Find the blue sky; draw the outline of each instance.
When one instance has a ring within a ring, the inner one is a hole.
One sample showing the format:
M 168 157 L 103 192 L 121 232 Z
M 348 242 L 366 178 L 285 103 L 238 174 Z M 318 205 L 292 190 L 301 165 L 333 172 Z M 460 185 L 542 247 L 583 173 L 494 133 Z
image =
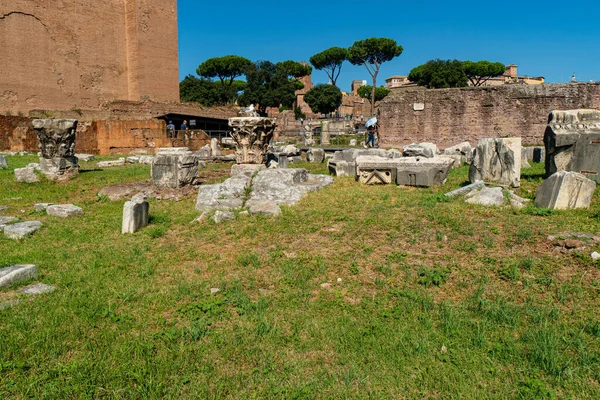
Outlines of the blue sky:
M 468 60 L 486 60 L 517 64 L 519 75 L 544 76 L 547 82 L 568 82 L 574 72 L 579 81 L 600 81 L 600 2 L 592 0 L 563 2 L 549 1 L 494 2 L 468 1 L 392 1 L 382 0 L 360 1 L 279 1 L 265 0 L 257 2 L 233 0 L 219 2 L 214 0 L 179 0 L 179 65 L 181 78 L 194 73 L 198 65 L 208 58 L 232 54 L 243 56 L 252 60 L 269 60 L 275 62 L 287 60 L 308 61 L 312 55 L 330 47 L 349 47 L 354 41 L 370 37 L 390 37 L 405 48 L 403 54 L 382 66 L 377 83 L 379 87 L 390 75 L 407 75 L 412 68 L 434 58 Z M 343 90 L 348 90 L 353 79 L 371 79 L 364 67 L 345 62 L 337 85 Z M 327 83 L 327 78 L 324 72 L 314 70 L 313 83 Z

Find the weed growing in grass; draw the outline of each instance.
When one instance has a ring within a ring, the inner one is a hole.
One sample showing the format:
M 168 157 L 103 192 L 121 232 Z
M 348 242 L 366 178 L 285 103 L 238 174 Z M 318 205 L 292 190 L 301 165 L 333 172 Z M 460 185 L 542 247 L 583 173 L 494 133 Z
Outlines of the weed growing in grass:
M 153 239 L 157 239 L 163 236 L 167 233 L 167 229 L 165 226 L 159 225 L 153 225 L 155 226 L 150 226 L 143 230 L 144 233 L 148 236 Z
M 438 266 L 433 268 L 423 268 L 419 270 L 418 275 L 419 276 L 418 283 L 427 287 L 435 286 L 439 286 L 446 282 L 448 276 L 451 272 L 449 268 L 441 267 Z
M 360 273 L 360 269 L 358 266 L 357 262 L 354 260 L 353 260 L 350 265 L 350 273 L 354 275 L 358 275 Z
M 546 217 L 554 214 L 554 209 L 536 207 L 536 206 L 532 204 L 528 204 L 519 211 L 523 214 L 535 216 Z
M 514 281 L 518 279 L 519 277 L 519 269 L 517 265 L 513 262 L 507 262 L 503 267 L 498 270 L 498 275 L 501 279 L 510 281 Z

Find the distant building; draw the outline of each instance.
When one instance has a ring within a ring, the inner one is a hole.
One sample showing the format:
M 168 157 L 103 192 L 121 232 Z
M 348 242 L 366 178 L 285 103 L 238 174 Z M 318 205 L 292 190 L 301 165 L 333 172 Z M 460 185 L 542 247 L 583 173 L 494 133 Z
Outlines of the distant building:
M 356 96 L 358 96 L 358 88 L 368 85 L 366 80 L 353 80 L 351 84 L 351 89 L 352 93 Z
M 480 86 L 498 86 L 508 84 L 525 84 L 534 85 L 543 84 L 546 78 L 542 77 L 518 76 L 517 69 L 517 65 L 513 64 L 506 65 L 506 70 L 504 74 L 498 77 L 490 78 Z M 469 86 L 472 86 L 471 82 L 469 82 Z
M 517 69 L 517 65 L 511 64 L 506 66 L 506 70 L 505 73 L 498 77 L 490 78 L 480 86 L 498 86 L 508 84 L 525 84 L 534 85 L 543 84 L 546 78 L 542 77 L 518 76 Z M 415 86 L 415 84 L 409 80 L 407 76 L 402 76 L 397 75 L 389 77 L 385 81 L 385 87 L 389 89 L 400 88 Z M 467 85 L 472 86 L 470 80 Z
M 408 85 L 414 85 L 408 78 L 407 76 L 400 76 L 396 75 L 390 77 L 385 80 L 385 87 L 388 89 L 396 88 Z

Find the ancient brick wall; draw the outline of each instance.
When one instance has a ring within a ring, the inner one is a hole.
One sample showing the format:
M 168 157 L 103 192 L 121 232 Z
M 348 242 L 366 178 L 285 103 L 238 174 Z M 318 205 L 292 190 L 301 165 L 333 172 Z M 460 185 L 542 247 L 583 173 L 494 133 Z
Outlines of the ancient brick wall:
M 398 147 L 415 142 L 433 142 L 442 148 L 465 141 L 475 144 L 479 138 L 516 136 L 522 138 L 523 144 L 529 145 L 542 144 L 549 113 L 554 109 L 600 108 L 600 84 L 547 84 L 543 85 L 507 85 L 495 87 L 447 89 L 439 89 L 431 90 L 422 88 L 404 89 L 396 89 L 384 100 L 379 109 L 380 131 L 380 142 L 382 147 Z
M 63 0 L 57 1 L 35 0 L 0 1 L 0 52 L 2 59 L 2 73 L 0 77 L 0 112 L 25 113 L 33 109 L 73 109 L 96 108 L 106 100 L 137 100 L 148 98 L 159 101 L 179 101 L 177 17 L 176 0 Z
M 153 119 L 141 120 L 135 119 L 133 120 L 104 120 L 82 121 L 78 124 L 76 135 L 75 150 L 78 153 L 98 154 L 103 155 L 153 154 L 161 147 L 187 147 L 191 150 L 197 150 L 210 142 L 210 139 L 204 131 L 179 132 L 178 137 L 174 139 L 167 138 L 166 125 L 163 120 Z M 32 126 L 32 118 L 0 115 L 0 151 L 26 151 L 39 152 L 37 135 Z

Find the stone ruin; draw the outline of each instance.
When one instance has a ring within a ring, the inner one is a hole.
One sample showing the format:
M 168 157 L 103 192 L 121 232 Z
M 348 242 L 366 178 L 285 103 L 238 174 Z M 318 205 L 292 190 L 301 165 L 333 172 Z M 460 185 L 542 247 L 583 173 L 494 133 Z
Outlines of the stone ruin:
M 561 111 L 555 110 L 550 113 L 544 137 L 544 142 L 546 154 L 545 165 L 547 178 L 559 170 L 578 172 L 595 181 L 600 183 L 600 110 L 583 109 Z
M 539 207 L 564 210 L 568 209 L 585 208 L 589 208 L 596 186 L 596 182 L 577 172 L 561 170 L 555 173 L 548 178 L 538 187 L 535 200 L 535 205 Z
M 491 138 L 479 139 L 477 147 L 473 154 L 473 159 L 469 171 L 469 179 L 472 183 L 481 180 L 487 183 L 494 183 L 502 186 L 515 187 L 520 187 L 521 163 L 522 159 L 521 152 L 521 137 L 516 138 Z
M 78 121 L 74 119 L 34 119 L 33 126 L 38 136 L 40 151 L 41 149 L 40 165 L 41 171 L 47 178 L 55 180 L 62 179 L 66 179 L 78 173 L 79 167 L 77 158 L 74 153 L 76 133 Z
M 276 216 L 281 212 L 280 205 L 291 206 L 295 204 L 309 192 L 315 191 L 333 183 L 332 176 L 309 174 L 307 170 L 300 168 L 276 169 L 266 169 L 263 165 L 255 164 L 239 164 L 232 167 L 232 176 L 220 184 L 204 185 L 200 186 L 196 203 L 196 210 L 206 213 L 216 211 L 215 222 L 235 218 L 234 210 L 248 209 L 249 214 L 254 215 L 263 214 Z
M 198 162 L 192 151 L 185 147 L 177 148 L 160 148 L 153 160 L 151 170 L 151 175 L 153 183 L 158 187 L 179 188 L 190 185 L 195 183 L 198 171 Z
M 236 148 L 235 154 L 237 164 L 265 164 L 267 160 L 267 155 L 268 147 L 273 135 L 276 125 L 274 119 L 261 117 L 250 108 L 249 111 L 242 110 L 239 117 L 229 118 L 229 125 L 232 129 L 232 136 L 235 142 Z

